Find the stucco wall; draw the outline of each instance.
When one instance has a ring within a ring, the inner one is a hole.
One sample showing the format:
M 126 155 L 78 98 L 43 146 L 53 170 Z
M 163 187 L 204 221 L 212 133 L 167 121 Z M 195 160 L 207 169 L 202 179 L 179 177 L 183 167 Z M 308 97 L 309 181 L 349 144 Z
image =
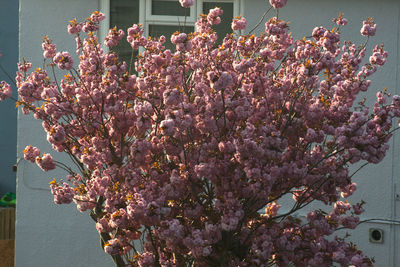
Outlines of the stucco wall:
M 17 112 L 15 105 L 12 101 L 4 101 L 0 106 L 0 162 L 0 196 L 7 192 L 15 192 L 16 188 L 16 176 L 11 167 L 16 163 L 16 156 L 17 124 Z M 14 77 L 16 70 L 16 65 L 18 58 L 18 0 L 9 0 L 1 2 L 2 6 L 0 10 L 0 51 L 2 55 L 0 62 L 7 73 Z M 0 80 L 5 80 L 11 85 L 12 83 L 5 73 L 0 70 Z M 16 93 L 14 89 L 14 96 Z
M 43 173 L 34 165 L 22 160 L 19 166 L 17 175 L 18 179 L 17 192 L 18 197 L 17 210 L 16 241 L 16 267 L 51 267 L 55 266 L 76 267 L 85 267 L 89 266 L 98 267 L 113 266 L 112 260 L 101 250 L 97 232 L 87 214 L 80 214 L 73 205 L 57 206 L 53 203 L 48 184 L 50 177 L 64 177 L 66 174 L 54 172 Z M 58 50 L 69 50 L 73 55 L 75 50 L 75 41 L 66 31 L 67 22 L 75 17 L 79 20 L 83 20 L 93 11 L 98 9 L 98 0 L 34 0 L 20 0 L 20 58 L 24 57 L 36 67 L 41 66 L 43 62 L 41 46 L 43 35 L 49 35 L 57 45 Z M 38 121 L 30 117 L 18 113 L 18 155 L 22 158 L 21 151 L 29 144 L 40 147 L 44 151 L 50 152 L 45 136 Z M 58 160 L 62 155 L 52 153 Z
M 87 215 L 82 215 L 72 206 L 55 206 L 48 190 L 49 177 L 62 177 L 61 173 L 43 173 L 31 164 L 21 161 L 18 171 L 18 187 L 16 262 L 16 267 L 36 266 L 112 266 L 111 260 L 99 249 L 97 234 Z M 378 90 L 387 87 L 392 93 L 398 93 L 398 47 L 400 2 L 393 0 L 378 1 L 374 0 L 333 1 L 309 0 L 289 0 L 287 6 L 280 13 L 280 17 L 289 19 L 295 37 L 309 36 L 315 26 L 325 25 L 331 27 L 330 19 L 342 11 L 350 22 L 345 28 L 343 38 L 360 43 L 364 41 L 359 32 L 362 20 L 369 16 L 373 17 L 378 24 L 378 31 L 376 36 L 370 40 L 369 49 L 376 43 L 384 42 L 389 54 L 387 64 L 374 75 L 371 89 Z M 68 20 L 74 17 L 82 19 L 98 7 L 98 0 L 68 0 L 21 0 L 20 21 L 20 55 L 33 62 L 34 67 L 42 64 L 41 37 L 47 33 L 57 44 L 57 49 L 74 51 L 73 41 L 64 31 Z M 375 218 L 399 220 L 399 204 L 394 197 L 396 184 L 400 189 L 399 172 L 399 140 L 397 136 L 393 140 L 394 149 L 389 152 L 385 161 L 378 165 L 369 166 L 358 173 L 356 179 L 359 185 L 358 193 L 352 198 L 356 200 L 364 199 L 367 203 L 364 218 Z M 400 246 L 399 226 L 380 223 L 365 223 L 351 236 L 368 255 L 375 256 L 378 266 L 400 266 L 400 256 L 397 250 Z M 22 151 L 27 144 L 36 145 L 44 151 L 48 148 L 43 132 L 38 122 L 30 117 L 19 115 L 18 138 L 18 152 Z M 257 23 L 268 4 L 266 0 L 245 0 L 243 10 L 248 20 L 249 28 Z M 384 229 L 384 244 L 373 244 L 368 242 L 368 230 L 371 226 Z M 373 98 L 376 92 L 372 91 L 366 97 Z M 62 155 L 53 155 L 60 159 Z M 259 29 L 264 29 L 262 24 Z

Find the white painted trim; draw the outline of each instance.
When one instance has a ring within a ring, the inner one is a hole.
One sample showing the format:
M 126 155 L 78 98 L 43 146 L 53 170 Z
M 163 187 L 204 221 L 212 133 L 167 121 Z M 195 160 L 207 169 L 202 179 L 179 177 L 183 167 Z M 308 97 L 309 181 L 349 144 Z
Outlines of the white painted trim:
M 109 52 L 108 51 L 108 47 L 104 45 L 104 40 L 108 33 L 110 26 L 110 0 L 99 0 L 99 11 L 106 15 L 106 19 L 104 20 L 100 23 L 100 28 L 98 34 L 99 42 L 105 53 Z
M 112 0 L 99 0 L 99 11 L 101 11 L 104 15 L 105 13 L 106 18 L 102 23 L 101 21 L 99 33 L 101 33 L 101 37 L 104 38 L 107 34 L 110 27 L 110 1 Z M 146 5 L 146 0 L 139 0 L 139 6 L 144 8 L 139 8 L 139 22 L 137 23 L 144 25 L 146 14 L 145 15 Z
M 239 10 L 240 14 L 238 15 L 244 16 L 245 4 L 245 0 L 240 0 L 239 2 L 240 6 Z
M 145 36 L 148 36 L 150 24 L 167 25 L 176 26 L 183 25 L 185 18 L 182 16 L 173 16 L 151 15 L 151 0 L 139 0 L 139 22 L 145 30 Z M 205 2 L 218 2 L 233 3 L 233 16 L 235 17 L 243 14 L 244 0 L 195 0 L 195 4 L 191 8 L 190 16 L 186 17 L 186 26 L 195 26 L 195 23 L 199 17 L 203 12 L 202 4 Z M 103 40 L 107 34 L 110 27 L 110 0 L 99 0 L 100 11 L 106 15 L 106 20 L 101 24 L 99 32 L 99 39 Z M 164 0 L 167 1 L 177 1 L 175 0 Z M 104 47 L 105 51 L 108 48 Z
M 146 0 L 146 21 L 155 21 L 174 22 L 178 19 L 182 21 L 184 21 L 185 20 L 185 16 L 178 16 L 158 15 L 153 15 L 152 12 L 152 0 Z M 186 22 L 193 23 L 195 23 L 196 19 L 196 16 L 194 7 L 193 5 L 190 9 L 190 16 L 186 17 Z M 162 0 L 165 1 L 177 1 L 175 0 Z
M 234 0 L 233 17 L 236 17 L 240 15 L 241 14 L 240 11 L 240 0 Z
M 240 9 L 240 4 L 241 0 L 198 0 L 197 3 L 197 18 L 201 14 L 203 13 L 203 9 L 202 4 L 205 2 L 218 2 L 233 3 L 233 17 L 238 16 L 239 16 L 241 12 Z
M 139 24 L 143 24 L 141 25 L 145 26 L 145 22 L 147 6 L 146 5 L 146 0 L 139 0 Z M 144 8 L 141 8 L 142 7 Z
M 202 3 L 204 2 L 200 0 L 197 1 L 195 1 L 196 10 L 197 14 L 196 12 L 196 18 L 199 18 L 200 14 L 203 14 Z
M 174 26 L 178 26 L 183 24 L 167 22 L 163 21 L 147 21 L 146 24 L 145 29 L 144 27 L 146 36 L 148 36 L 149 32 L 149 26 L 152 25 L 157 25 Z M 193 27 L 195 31 L 195 24 L 193 23 L 187 23 L 186 27 Z M 170 36 L 165 36 L 166 38 L 170 38 Z
M 145 36 L 147 36 L 148 28 L 148 27 L 145 20 L 146 16 L 146 0 L 139 0 L 139 23 L 145 30 Z M 139 47 L 138 51 L 139 53 L 143 53 L 144 52 L 144 48 L 143 47 Z

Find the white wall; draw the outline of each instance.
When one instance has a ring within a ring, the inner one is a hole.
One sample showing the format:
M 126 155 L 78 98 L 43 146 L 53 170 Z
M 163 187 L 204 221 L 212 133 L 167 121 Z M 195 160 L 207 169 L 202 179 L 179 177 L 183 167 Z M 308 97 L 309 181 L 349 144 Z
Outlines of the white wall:
M 72 206 L 55 206 L 48 190 L 49 177 L 63 177 L 62 173 L 44 173 L 32 164 L 21 161 L 18 171 L 17 193 L 18 197 L 16 239 L 16 267 L 35 266 L 113 266 L 111 260 L 101 251 L 95 227 L 86 214 L 81 214 Z M 393 93 L 400 93 L 398 77 L 399 18 L 400 2 L 393 0 L 338 0 L 334 1 L 308 0 L 289 0 L 287 5 L 280 13 L 280 17 L 291 20 L 290 25 L 295 37 L 309 36 L 315 26 L 325 25 L 331 27 L 330 19 L 342 11 L 350 21 L 344 30 L 343 39 L 350 39 L 361 44 L 363 40 L 359 33 L 362 20 L 369 16 L 373 17 L 378 25 L 378 33 L 370 42 L 369 49 L 374 43 L 384 42 L 389 54 L 387 64 L 373 76 L 372 90 L 379 90 L 386 87 Z M 74 51 L 74 42 L 65 31 L 68 20 L 75 17 L 80 21 L 98 8 L 98 0 L 34 0 L 20 0 L 20 58 L 24 57 L 36 66 L 41 66 L 42 62 L 41 37 L 47 34 L 54 40 L 59 50 Z M 399 219 L 400 205 L 393 197 L 396 185 L 400 190 L 399 169 L 399 139 L 397 133 L 393 144 L 395 148 L 389 152 L 386 159 L 382 164 L 370 166 L 359 172 L 356 179 L 359 184 L 359 189 L 353 200 L 363 199 L 367 201 L 365 218 Z M 353 238 L 368 255 L 375 256 L 378 266 L 400 266 L 400 255 L 396 252 L 400 247 L 400 228 L 387 224 L 368 223 L 363 225 L 352 234 Z M 38 122 L 30 117 L 19 115 L 18 128 L 18 156 L 22 156 L 21 152 L 27 144 L 39 146 L 43 151 L 49 148 L 42 130 Z M 244 14 L 248 20 L 249 27 L 257 23 L 269 2 L 265 0 L 246 0 L 244 4 Z M 368 230 L 371 226 L 384 229 L 384 244 L 373 244 L 368 242 Z M 374 99 L 375 92 L 371 91 L 367 96 Z M 263 23 L 259 29 L 263 30 Z M 57 159 L 62 155 L 55 155 Z
M 331 19 L 337 16 L 340 11 L 349 21 L 348 25 L 342 28 L 342 40 L 350 40 L 361 45 L 365 39 L 360 33 L 362 21 L 369 17 L 373 17 L 378 26 L 377 35 L 371 38 L 367 47 L 367 54 L 377 44 L 383 42 L 389 54 L 387 64 L 372 76 L 372 84 L 369 91 L 365 96 L 370 100 L 366 102 L 371 104 L 375 97 L 376 92 L 386 87 L 394 94 L 400 94 L 399 71 L 399 55 L 398 50 L 400 46 L 399 41 L 400 2 L 393 0 L 337 0 L 333 1 L 323 0 L 289 0 L 287 4 L 279 13 L 279 18 L 290 21 L 290 28 L 295 38 L 301 38 L 305 36 L 311 36 L 312 31 L 315 26 L 325 26 L 330 29 L 334 27 Z M 397 185 L 397 193 L 400 192 L 399 143 L 399 131 L 391 143 L 393 149 L 387 155 L 386 159 L 378 165 L 371 165 L 366 167 L 355 176 L 355 180 L 358 184 L 358 191 L 351 199 L 354 203 L 362 199 L 366 201 L 366 211 L 361 217 L 365 219 L 375 218 L 396 220 L 400 220 L 400 202 L 396 201 L 394 197 L 396 183 Z M 400 266 L 400 256 L 398 252 L 400 248 L 400 228 L 389 224 L 375 223 L 366 223 L 359 226 L 356 231 L 350 233 L 360 249 L 370 256 L 374 256 L 376 260 L 376 266 Z M 258 22 L 265 10 L 261 5 L 265 7 L 269 5 L 266 0 L 251 0 L 244 3 L 244 15 L 248 21 L 248 25 L 254 25 Z M 369 243 L 369 231 L 370 227 L 384 229 L 384 244 Z M 275 16 L 275 12 L 271 10 L 267 17 Z M 257 28 L 264 31 L 264 22 Z
M 22 160 L 18 167 L 17 196 L 18 194 L 16 236 L 16 248 L 15 267 L 52 267 L 56 266 L 75 267 L 99 267 L 114 266 L 110 258 L 101 249 L 98 235 L 93 223 L 89 218 L 88 214 L 80 214 L 73 205 L 54 205 L 49 189 L 50 177 L 62 178 L 65 174 L 58 172 L 44 173 L 35 166 Z M 75 17 L 80 21 L 89 16 L 91 12 L 98 9 L 98 0 L 92 0 L 20 0 L 20 38 L 19 55 L 32 62 L 34 67 L 41 67 L 43 62 L 41 46 L 43 35 L 49 35 L 57 45 L 58 50 L 68 50 L 74 55 L 74 39 L 66 32 L 68 21 Z M 22 158 L 22 152 L 26 145 L 31 144 L 39 147 L 43 151 L 51 152 L 42 129 L 38 121 L 30 117 L 25 116 L 20 113 L 18 119 L 18 156 Z M 60 154 L 56 155 L 52 153 L 56 158 L 61 158 Z

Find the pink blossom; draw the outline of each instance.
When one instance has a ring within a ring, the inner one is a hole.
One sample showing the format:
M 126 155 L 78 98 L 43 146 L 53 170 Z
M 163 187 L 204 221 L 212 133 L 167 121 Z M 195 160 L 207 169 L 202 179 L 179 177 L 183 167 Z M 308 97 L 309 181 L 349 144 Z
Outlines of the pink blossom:
M 187 8 L 191 7 L 194 3 L 194 0 L 179 0 L 180 3 L 182 7 Z
M 0 86 L 0 101 L 3 101 L 11 97 L 12 96 L 12 92 L 11 87 L 9 84 L 4 81 L 1 81 Z
M 164 91 L 163 95 L 164 103 L 169 106 L 180 104 L 182 99 L 181 94 L 175 87 L 173 90 L 170 90 Z
M 332 21 L 338 25 L 340 26 L 344 26 L 347 25 L 348 21 L 345 17 L 344 19 L 342 12 L 341 14 L 340 12 L 338 17 L 333 19 Z
M 72 202 L 73 198 L 75 195 L 73 188 L 71 188 L 69 184 L 65 183 L 64 182 L 62 186 L 57 184 L 54 179 L 51 183 L 50 181 L 51 192 L 54 196 L 54 203 L 59 204 L 68 204 Z
M 144 33 L 144 29 L 139 26 L 140 25 L 135 24 L 131 26 L 133 27 L 128 28 L 127 31 L 127 39 L 128 43 L 130 43 L 133 49 L 137 49 L 140 47 L 138 46 L 143 46 L 146 42 L 146 38 L 145 38 L 141 35 Z
M 85 211 L 94 209 L 96 206 L 96 200 L 86 196 L 80 195 L 76 195 L 73 199 L 73 201 L 76 205 L 78 210 L 81 212 L 85 212 Z
M 25 159 L 33 163 L 35 162 L 37 156 L 38 157 L 40 155 L 40 151 L 37 147 L 27 146 L 26 147 L 23 152 L 24 152 L 24 159 Z
M 135 24 L 132 27 L 128 28 L 127 33 L 128 31 L 128 35 L 134 35 L 140 33 L 141 29 L 139 25 Z
M 223 14 L 223 10 L 217 7 L 213 8 L 215 9 L 210 9 L 208 14 L 207 17 L 208 22 L 212 25 L 216 25 L 220 24 L 221 20 L 220 16 Z
M 361 32 L 362 35 L 367 36 L 374 36 L 376 31 L 376 24 L 374 24 L 374 22 L 372 18 L 369 18 L 365 21 L 363 21 L 363 26 L 360 32 Z
M 360 202 L 362 203 L 358 203 L 354 205 L 352 205 L 353 211 L 354 209 L 354 214 L 359 215 L 363 213 L 365 211 L 363 207 L 362 207 L 364 203 L 365 202 Z
M 343 198 L 346 198 L 350 196 L 355 192 L 357 188 L 357 184 L 353 182 L 354 183 L 352 183 L 348 185 L 343 189 L 342 188 L 342 192 L 341 194 Z
M 37 156 L 35 160 L 37 165 L 44 171 L 47 171 L 52 170 L 56 168 L 56 165 L 53 160 L 51 155 L 49 154 L 43 154 L 43 157 Z
M 82 24 L 77 22 L 76 19 L 72 19 L 74 20 L 71 20 L 67 27 L 67 30 L 69 34 L 75 34 L 80 33 L 82 28 Z
M 296 40 L 290 32 L 288 22 L 274 17 L 265 22 L 265 33 L 251 35 L 229 34 L 220 43 L 212 26 L 221 22 L 222 9 L 215 8 L 196 22 L 197 33 L 174 33 L 170 38 L 176 50 L 165 49 L 165 38 L 147 38 L 141 25 L 133 25 L 127 31 L 127 40 L 133 49 L 141 48 L 133 66 L 121 61 L 115 51 L 102 49 L 101 43 L 113 47 L 122 40 L 123 32 L 114 28 L 100 41 L 95 34 L 104 15 L 96 11 L 82 23 L 71 21 L 68 30 L 75 38 L 78 63 L 75 70 L 59 80 L 46 73 L 53 66 L 70 71 L 74 63 L 68 52 L 57 52 L 50 39 L 45 39 L 42 46 L 46 57 L 53 57 L 53 63 L 32 71 L 30 62 L 19 63 L 16 80 L 22 112 L 40 120 L 53 149 L 68 154 L 76 165 L 66 162 L 57 164 L 68 172 L 66 176 L 67 183 L 52 181 L 50 187 L 56 203 L 74 203 L 80 212 L 90 211 L 104 240 L 104 251 L 118 260 L 135 262 L 140 266 L 202 265 L 206 259 L 223 259 L 223 264 L 229 266 L 249 265 L 260 266 L 268 261 L 282 267 L 292 264 L 300 266 L 372 265 L 372 261 L 334 232 L 342 227 L 353 229 L 358 225 L 364 202 L 352 205 L 344 200 L 357 190 L 349 167 L 359 161 L 377 163 L 381 161 L 388 150 L 394 120 L 400 117 L 400 96 L 391 97 L 386 91 L 379 92 L 373 106 L 356 103 L 360 92 L 368 90 L 371 83 L 370 77 L 386 62 L 387 54 L 382 45 L 376 46 L 367 58 L 367 48 L 348 42 L 342 42 L 340 31 L 318 27 L 313 30 L 312 36 Z M 37 164 L 45 172 L 57 166 L 49 154 L 40 155 L 39 149 L 28 146 L 24 152 L 24 158 Z M 312 202 L 326 204 L 326 211 L 310 209 L 305 221 L 295 217 L 296 213 Z M 293 208 L 280 213 L 281 196 L 293 194 Z M 233 30 L 245 30 L 246 20 L 240 17 L 231 22 Z M 270 1 L 275 8 L 282 8 L 287 1 Z M 341 26 L 348 22 L 340 16 L 333 21 Z M 365 30 L 368 35 L 375 25 L 370 21 Z M 144 247 L 132 247 L 140 237 Z M 0 97 L 10 94 L 4 84 Z M 185 6 L 193 1 L 180 1 Z
M 52 127 L 50 131 L 48 132 L 47 139 L 49 143 L 56 144 L 61 144 L 66 140 L 66 136 L 64 128 L 60 125 L 55 125 L 57 126 Z
M 56 45 L 51 42 L 53 41 L 46 36 L 43 39 L 42 48 L 44 52 L 43 53 L 43 57 L 46 58 L 53 58 L 56 54 L 57 53 L 56 49 Z
M 109 221 L 105 218 L 104 217 L 100 219 L 99 218 L 96 224 L 96 228 L 99 233 L 106 233 L 112 231 L 112 229 L 109 225 Z
M 118 254 L 121 248 L 120 248 L 119 244 L 119 240 L 115 238 L 112 239 L 110 239 L 104 246 L 104 252 L 110 255 L 114 255 Z
M 105 19 L 105 15 L 103 13 L 96 11 L 94 12 L 93 12 L 89 18 L 87 18 L 85 23 L 83 24 L 82 29 L 85 33 L 97 31 L 99 28 L 99 22 Z
M 357 266 L 361 266 L 362 262 L 363 262 L 363 258 L 362 255 L 356 254 L 358 255 L 353 256 L 351 259 L 351 263 Z
M 344 216 L 346 217 L 341 217 L 340 222 L 344 227 L 351 229 L 355 229 L 357 226 L 359 222 L 359 218 L 354 216 Z
M 139 265 L 142 267 L 150 267 L 154 266 L 154 255 L 152 253 L 148 252 L 144 252 L 141 256 L 140 260 L 139 261 Z
M 117 45 L 119 41 L 123 38 L 125 34 L 123 34 L 125 33 L 121 30 L 116 31 L 118 30 L 115 28 L 111 28 L 113 29 L 110 29 L 106 37 L 105 36 L 104 44 L 109 47 L 113 47 Z
M 171 41 L 173 44 L 177 44 L 185 42 L 187 38 L 187 34 L 185 33 L 180 33 L 176 34 L 173 34 L 171 37 Z
M 269 0 L 270 4 L 276 9 L 277 9 L 281 8 L 285 6 L 287 2 L 287 0 Z
M 163 120 L 160 125 L 160 129 L 161 129 L 163 134 L 168 135 L 173 135 L 174 131 L 175 122 L 171 119 L 166 119 L 168 120 Z
M 351 205 L 347 202 L 345 202 L 339 201 L 335 203 L 334 208 L 334 212 L 338 215 L 345 214 L 349 209 L 350 211 Z
M 386 53 L 388 52 L 383 50 L 383 46 L 382 45 L 380 46 L 377 45 L 373 50 L 373 54 L 372 55 L 369 59 L 369 60 L 371 64 L 375 64 L 381 66 L 385 64 L 388 53 Z
M 57 67 L 61 69 L 69 70 L 73 68 L 73 60 L 69 53 L 70 52 L 58 52 L 53 58 L 53 62 L 57 64 Z
M 93 21 L 99 22 L 105 19 L 105 15 L 103 13 L 96 11 L 95 11 L 91 14 L 90 19 Z
M 233 19 L 231 26 L 232 30 L 244 30 L 246 28 L 247 22 L 245 18 L 244 17 L 241 17 Z
M 268 216 L 272 217 L 277 215 L 278 212 L 281 207 L 282 206 L 276 203 L 277 202 L 273 202 L 268 204 L 265 210 L 265 214 Z
M 212 85 L 215 90 L 219 90 L 224 89 L 230 86 L 233 82 L 233 80 L 231 74 L 227 72 L 223 72 L 216 82 Z

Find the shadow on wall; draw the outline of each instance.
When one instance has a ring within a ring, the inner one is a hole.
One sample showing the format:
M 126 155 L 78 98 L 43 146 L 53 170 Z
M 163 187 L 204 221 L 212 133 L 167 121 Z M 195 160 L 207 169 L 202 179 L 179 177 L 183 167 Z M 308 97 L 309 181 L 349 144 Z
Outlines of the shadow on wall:
M 16 161 L 17 120 L 17 110 L 13 101 L 5 101 L 0 107 L 0 193 L 0 197 L 4 195 L 7 192 L 16 192 L 16 176 L 13 167 Z M 0 80 L 4 80 L 11 84 L 13 84 L 4 72 L 5 70 L 11 77 L 14 77 L 17 69 L 18 55 L 18 22 L 19 24 L 18 17 L 19 0 L 13 1 L 2 1 L 2 7 L 0 10 L 0 53 L 2 54 L 0 61 L 4 71 L 0 71 Z M 13 91 L 16 97 L 16 90 L 14 86 Z

